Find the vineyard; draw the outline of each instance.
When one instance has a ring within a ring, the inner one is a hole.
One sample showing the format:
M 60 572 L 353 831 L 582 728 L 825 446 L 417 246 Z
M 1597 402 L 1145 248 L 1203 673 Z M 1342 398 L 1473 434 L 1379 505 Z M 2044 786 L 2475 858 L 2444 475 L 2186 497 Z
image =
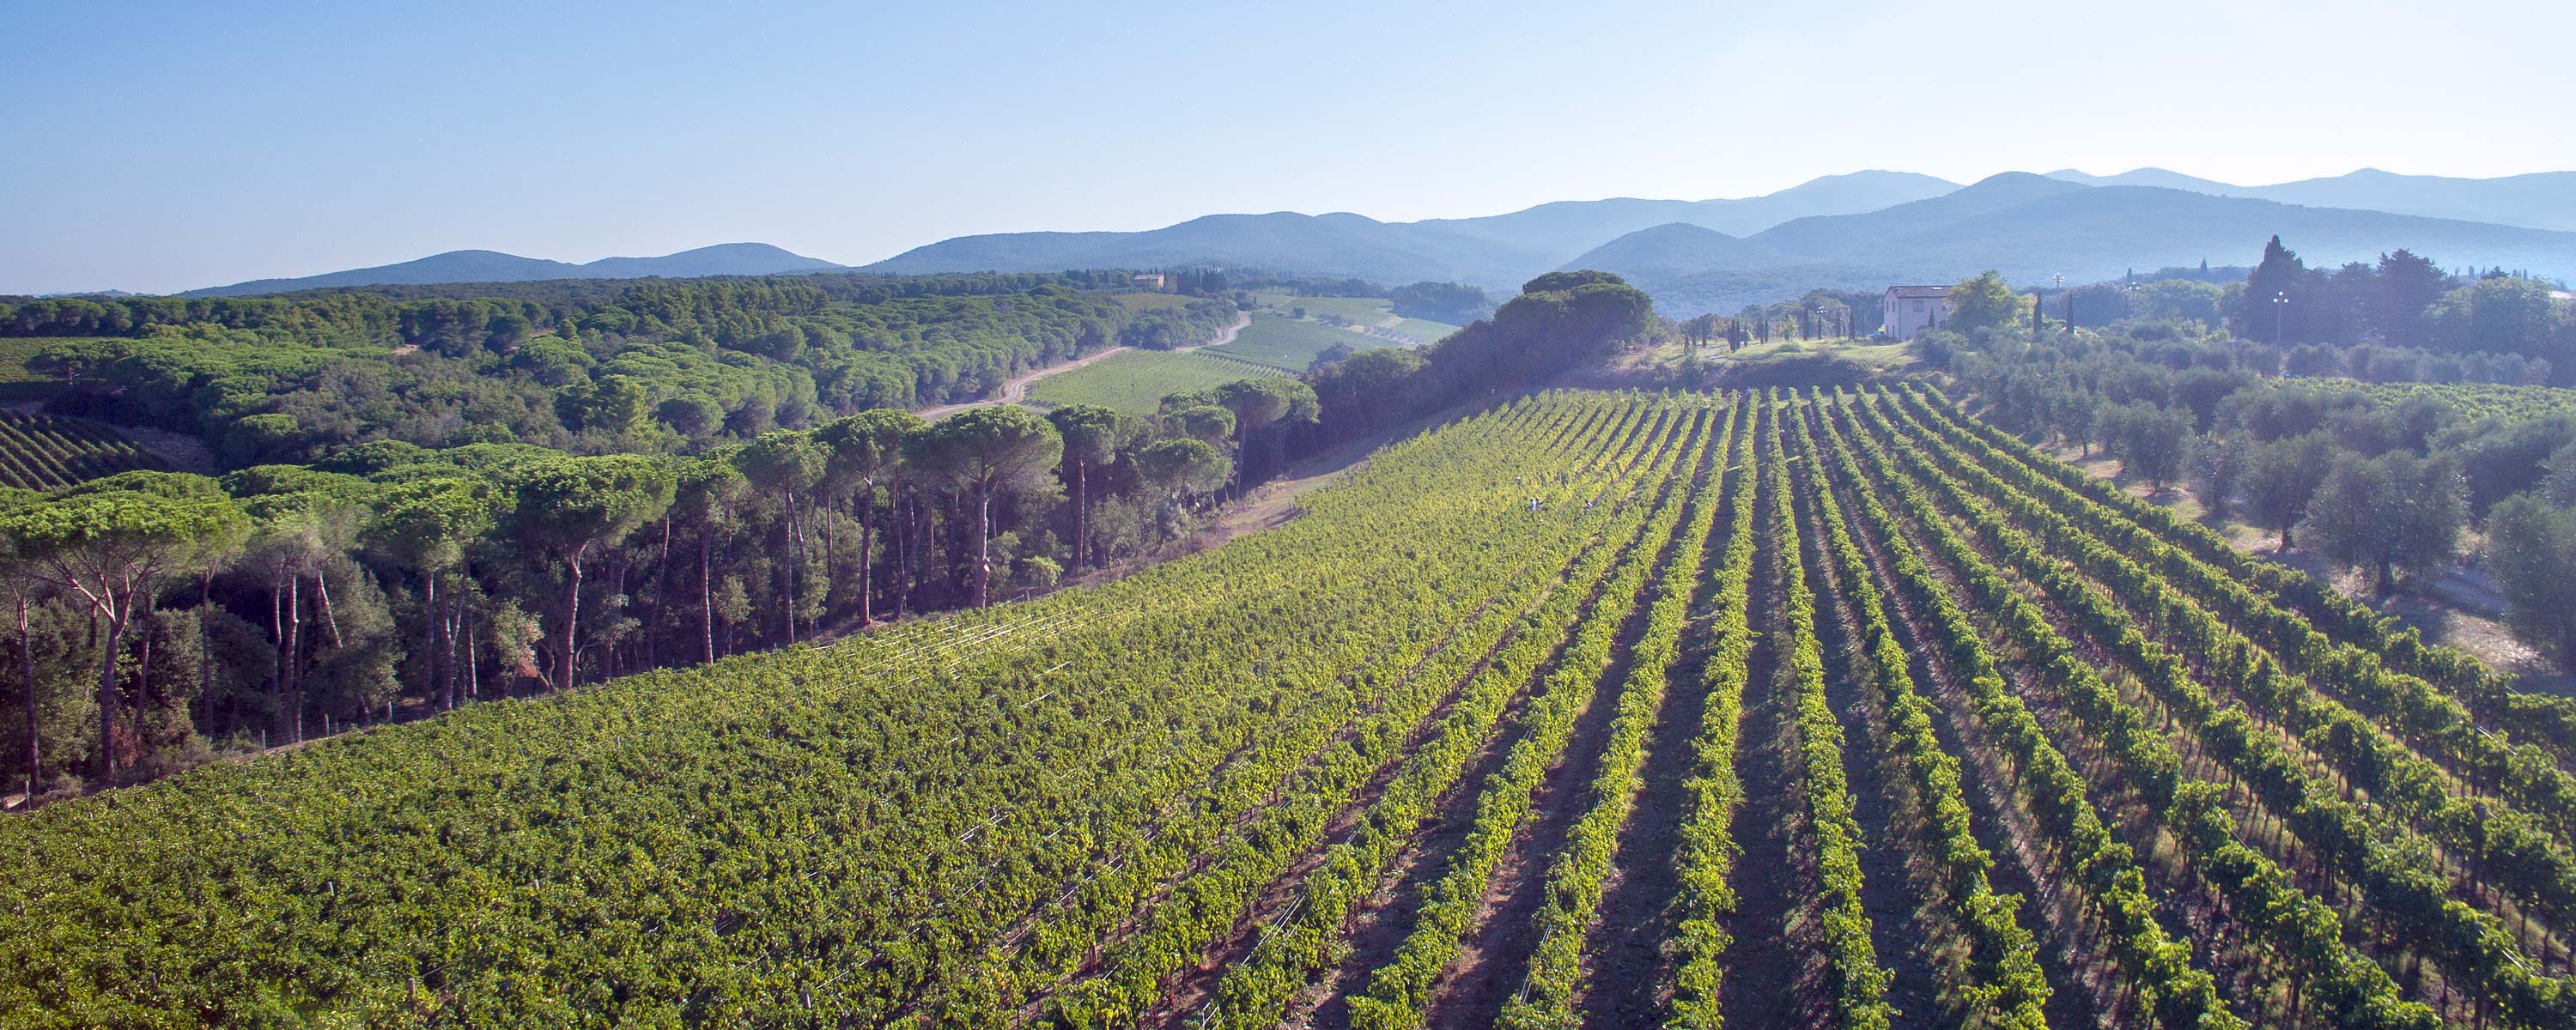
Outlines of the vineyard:
M 2561 416 L 2576 416 L 2576 389 L 2544 386 L 2457 383 L 2443 384 L 2407 383 L 2358 383 L 2330 380 L 2325 385 L 2348 388 L 2381 403 L 2401 403 L 2419 398 L 2453 408 L 2469 419 L 2493 418 L 2514 421 Z
M 1311 321 L 1304 321 L 1258 312 L 1232 342 L 1205 348 L 1195 353 L 1225 357 L 1302 374 L 1321 355 L 1337 346 L 1355 351 L 1395 345 L 1390 341 Z
M 167 464 L 108 427 L 89 420 L 48 415 L 0 412 L 0 485 L 31 489 L 46 489 L 133 470 L 165 468 Z
M 1809 394 L 1546 392 L 1388 447 L 1285 525 L 1100 586 L 528 701 L 497 701 L 0 821 L 0 1026 L 185 1025 L 1352 1027 L 2576 1027 L 2576 710 L 2509 691 L 2472 662 L 1972 420 L 1928 388 Z

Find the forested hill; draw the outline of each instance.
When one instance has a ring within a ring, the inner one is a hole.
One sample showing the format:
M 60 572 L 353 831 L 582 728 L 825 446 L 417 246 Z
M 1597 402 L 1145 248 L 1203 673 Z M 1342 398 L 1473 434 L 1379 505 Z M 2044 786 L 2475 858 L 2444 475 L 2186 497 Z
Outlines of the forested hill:
M 900 278 L 846 274 L 527 286 L 507 296 L 399 298 L 374 290 L 328 291 L 277 297 L 0 300 L 0 336 L 69 337 L 40 349 L 32 365 L 66 384 L 55 408 L 200 437 L 227 467 L 305 462 L 375 439 L 435 448 L 477 443 L 526 443 L 576 452 L 681 451 L 868 409 L 921 407 L 979 396 L 1014 374 L 1121 344 L 1160 349 L 1202 341 L 1235 319 L 1232 301 L 1204 298 L 1138 311 L 1095 287 L 1126 284 L 1126 272 Z

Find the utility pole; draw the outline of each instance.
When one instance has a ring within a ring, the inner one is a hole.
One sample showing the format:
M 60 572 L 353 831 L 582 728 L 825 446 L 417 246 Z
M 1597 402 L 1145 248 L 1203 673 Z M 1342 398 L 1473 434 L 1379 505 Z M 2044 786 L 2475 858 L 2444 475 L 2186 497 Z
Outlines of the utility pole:
M 2285 292 L 2277 292 L 2273 302 L 2275 304 L 2276 318 L 2275 346 L 2276 352 L 2282 346 L 2283 336 L 2283 326 L 2286 308 L 2289 302 Z

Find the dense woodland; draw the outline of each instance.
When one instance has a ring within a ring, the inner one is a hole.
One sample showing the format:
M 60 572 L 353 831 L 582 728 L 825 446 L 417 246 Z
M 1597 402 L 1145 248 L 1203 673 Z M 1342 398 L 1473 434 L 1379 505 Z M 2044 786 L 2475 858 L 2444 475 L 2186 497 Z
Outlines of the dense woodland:
M 919 407 L 979 397 L 1013 374 L 1118 345 L 1163 349 L 1203 342 L 1237 318 L 1234 303 L 1215 297 L 1136 311 L 1084 286 L 1116 277 L 1069 274 L 905 279 L 844 275 L 641 282 L 604 295 L 588 282 L 512 297 L 399 299 L 358 289 L 274 298 L 53 299 L 0 308 L 0 328 L 29 336 L 78 336 L 43 348 L 30 364 L 64 383 L 51 408 L 202 437 L 227 468 L 309 462 L 357 444 L 386 440 L 435 448 L 480 443 L 524 443 L 579 453 L 688 452 L 871 409 Z
M 340 728 L 784 645 L 919 611 L 990 604 L 1173 545 L 1209 498 L 1265 480 L 1298 456 L 1449 405 L 1501 396 L 1641 334 L 1652 318 L 1645 296 L 1602 273 L 1557 273 L 1437 347 L 1364 351 L 1303 381 L 1265 376 L 1173 398 L 1142 419 L 1092 407 L 980 407 L 931 423 L 904 411 L 932 383 L 963 384 L 1110 343 L 1166 347 L 1233 320 L 1234 302 L 1215 298 L 1130 316 L 1115 300 L 1053 277 L 940 280 L 871 300 L 832 298 L 805 278 L 637 284 L 605 303 L 558 311 L 532 301 L 392 300 L 345 292 L 302 301 L 185 301 L 237 324 L 127 325 L 128 336 L 69 339 L 38 360 L 66 383 L 61 407 L 202 435 L 228 469 L 216 477 L 146 470 L 0 498 L 24 714 L 3 730 L 15 782 L 39 792 L 167 773 L 223 751 L 294 742 Z M 853 391 L 863 365 L 902 369 L 880 392 Z

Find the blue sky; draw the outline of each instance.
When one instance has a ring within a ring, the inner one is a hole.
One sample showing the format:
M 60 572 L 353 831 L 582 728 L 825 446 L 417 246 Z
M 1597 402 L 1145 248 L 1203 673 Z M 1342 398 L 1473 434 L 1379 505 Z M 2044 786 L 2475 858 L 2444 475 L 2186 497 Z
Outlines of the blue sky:
M 2576 84 L 2573 5 L 2533 3 L 2049 3 L 1404 3 L 583 5 L 525 1 L 392 11 L 393 4 L 14 4 L 0 86 L 0 293 L 110 288 L 161 291 L 370 265 L 474 246 L 575 262 L 751 239 L 854 265 L 955 234 L 1032 229 L 1141 229 L 1220 211 L 1352 211 L 1387 220 L 1497 213 L 1559 198 L 1745 196 L 1856 168 L 1910 169 L 1964 182 L 2003 170 L 2113 172 L 2148 164 L 2246 184 L 2337 174 L 2359 167 L 2478 177 L 2576 168 L 2565 103 Z

